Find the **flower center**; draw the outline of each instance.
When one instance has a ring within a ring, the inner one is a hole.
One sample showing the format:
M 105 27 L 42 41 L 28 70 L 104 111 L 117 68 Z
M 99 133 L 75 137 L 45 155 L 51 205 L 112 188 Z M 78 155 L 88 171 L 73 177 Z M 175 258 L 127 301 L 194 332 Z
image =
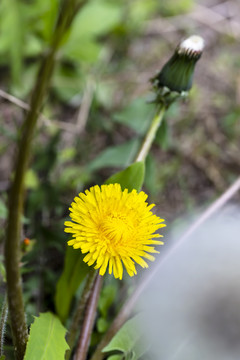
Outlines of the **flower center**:
M 119 247 L 123 246 L 127 243 L 131 242 L 134 236 L 135 230 L 133 222 L 127 217 L 121 214 L 111 214 L 107 215 L 99 227 L 99 232 L 102 240 L 107 246 L 109 251 L 114 254 L 116 249 L 119 249 Z

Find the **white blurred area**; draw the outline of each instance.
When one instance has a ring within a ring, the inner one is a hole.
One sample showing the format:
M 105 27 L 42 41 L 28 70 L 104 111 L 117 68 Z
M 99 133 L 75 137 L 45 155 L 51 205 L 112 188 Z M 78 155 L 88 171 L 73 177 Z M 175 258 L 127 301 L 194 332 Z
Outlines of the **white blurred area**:
M 189 237 L 178 245 L 167 251 L 156 274 L 140 299 L 138 307 L 145 310 L 147 315 L 142 325 L 146 330 L 146 338 L 150 345 L 149 359 L 154 360 L 240 360 L 240 207 L 229 205 L 203 224 Z M 176 245 L 178 239 L 174 239 Z

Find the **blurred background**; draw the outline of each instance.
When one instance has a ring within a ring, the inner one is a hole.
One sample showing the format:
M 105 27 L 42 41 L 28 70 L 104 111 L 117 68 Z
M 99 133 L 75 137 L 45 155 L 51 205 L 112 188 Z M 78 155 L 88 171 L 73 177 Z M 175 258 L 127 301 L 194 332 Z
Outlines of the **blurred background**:
M 238 283 L 240 272 L 239 260 L 240 254 L 239 232 L 240 228 L 240 208 L 232 203 L 226 206 L 216 215 L 207 221 L 193 234 L 183 241 L 170 248 L 158 266 L 158 270 L 140 298 L 139 307 L 145 314 L 141 329 L 149 346 L 149 354 L 143 359 L 154 360 L 164 359 L 169 360 L 198 360 L 202 359 L 211 360 L 239 360 L 240 348 L 239 344 L 240 326 L 239 308 L 240 304 L 240 293 Z M 179 239 L 179 229 L 178 226 L 172 240 L 176 243 Z
M 173 105 L 168 111 L 147 161 L 146 179 L 144 189 L 149 195 L 149 201 L 156 203 L 158 215 L 166 220 L 169 229 L 184 214 L 190 214 L 196 206 L 205 206 L 210 203 L 233 182 L 239 173 L 240 163 L 239 151 L 240 141 L 240 5 L 239 1 L 205 0 L 171 0 L 165 1 L 147 0 L 89 0 L 77 16 L 61 47 L 48 95 L 44 104 L 33 143 L 31 165 L 26 175 L 26 199 L 22 240 L 29 237 L 31 249 L 25 256 L 25 299 L 28 314 L 54 308 L 53 302 L 56 283 L 62 270 L 67 235 L 63 233 L 64 221 L 68 216 L 68 208 L 74 196 L 92 185 L 103 183 L 110 175 L 128 165 L 134 157 L 142 137 L 149 125 L 154 109 L 148 102 L 151 87 L 148 80 L 158 72 L 182 39 L 195 34 L 202 36 L 205 41 L 205 50 L 196 67 L 194 85 L 187 100 Z M 48 47 L 59 4 L 59 0 L 10 0 L 2 0 L 0 4 L 0 220 L 0 233 L 1 249 L 3 245 L 8 193 L 13 171 L 16 145 L 40 62 Z

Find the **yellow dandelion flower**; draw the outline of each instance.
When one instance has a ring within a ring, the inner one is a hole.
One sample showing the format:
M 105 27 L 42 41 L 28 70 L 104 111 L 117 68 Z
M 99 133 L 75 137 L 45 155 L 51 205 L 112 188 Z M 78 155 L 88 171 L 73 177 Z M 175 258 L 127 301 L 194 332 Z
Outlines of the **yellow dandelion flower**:
M 158 253 L 152 245 L 162 245 L 164 242 L 155 239 L 163 236 L 155 233 L 159 229 L 165 226 L 162 219 L 152 213 L 151 209 L 156 205 L 152 204 L 150 205 L 146 202 L 147 196 L 142 190 L 139 194 L 135 189 L 129 193 L 126 188 L 123 192 L 119 183 L 106 185 L 98 186 L 94 186 L 75 197 L 70 209 L 70 216 L 72 221 L 65 221 L 65 232 L 72 233 L 72 240 L 68 241 L 68 245 L 72 246 L 76 249 L 80 248 L 83 254 L 87 253 L 83 260 L 90 266 L 95 263 L 95 269 L 99 269 L 99 274 L 104 275 L 108 266 L 109 274 L 113 273 L 116 278 L 122 279 L 123 271 L 123 264 L 129 276 L 134 276 L 137 272 L 135 266 L 135 262 L 145 269 L 149 266 L 143 258 L 152 261 L 156 258 L 149 253 Z

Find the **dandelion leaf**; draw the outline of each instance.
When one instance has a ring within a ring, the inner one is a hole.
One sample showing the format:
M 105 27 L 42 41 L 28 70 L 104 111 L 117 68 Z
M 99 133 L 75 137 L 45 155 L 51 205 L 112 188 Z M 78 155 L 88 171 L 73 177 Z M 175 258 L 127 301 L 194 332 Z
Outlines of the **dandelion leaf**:
M 126 322 L 118 332 L 112 339 L 110 342 L 102 351 L 105 352 L 119 351 L 123 353 L 123 357 L 125 359 L 137 360 L 147 351 L 148 347 L 144 340 L 143 335 L 143 330 L 140 324 L 140 319 L 141 315 L 137 315 Z M 115 358 L 110 357 L 111 360 L 116 360 L 119 358 L 113 359 Z M 123 358 L 120 355 L 115 356 L 120 356 L 119 359 Z
M 142 161 L 133 164 L 128 167 L 124 170 L 117 173 L 110 177 L 105 183 L 108 184 L 115 183 L 119 183 L 121 186 L 123 191 L 126 187 L 131 192 L 134 188 L 138 191 L 140 191 L 142 187 L 144 181 L 145 169 L 145 163 Z
M 36 317 L 34 322 L 31 326 L 29 339 L 27 345 L 26 353 L 24 359 L 25 360 L 64 360 L 65 351 L 70 348 L 69 347 L 65 340 L 66 329 L 63 326 L 57 316 L 49 312 L 45 313 L 41 313 L 39 317 Z

